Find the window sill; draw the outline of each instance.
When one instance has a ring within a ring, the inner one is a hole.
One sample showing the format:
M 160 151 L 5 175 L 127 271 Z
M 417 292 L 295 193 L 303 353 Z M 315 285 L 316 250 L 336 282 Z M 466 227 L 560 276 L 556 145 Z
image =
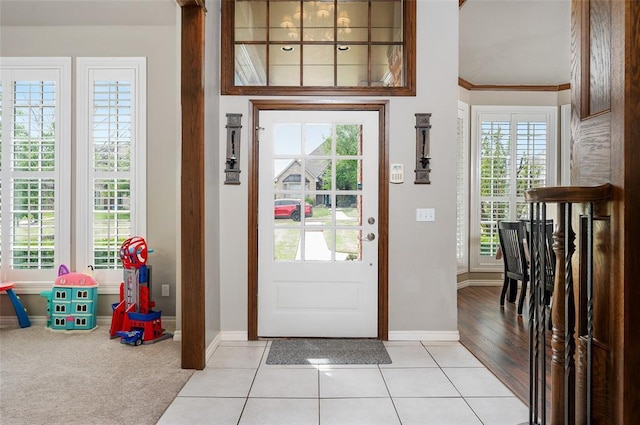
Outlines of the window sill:
M 42 291 L 51 290 L 53 286 L 53 282 L 17 282 L 13 290 L 18 294 L 22 294 L 26 295 L 35 294 L 39 295 Z M 98 290 L 98 294 L 113 295 L 119 295 L 120 282 L 117 283 L 99 283 Z

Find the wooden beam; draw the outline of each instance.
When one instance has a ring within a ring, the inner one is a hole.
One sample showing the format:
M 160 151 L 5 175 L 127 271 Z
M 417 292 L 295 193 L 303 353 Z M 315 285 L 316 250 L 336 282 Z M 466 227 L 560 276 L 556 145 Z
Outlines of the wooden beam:
M 204 369 L 206 363 L 205 332 L 205 278 L 204 167 L 204 59 L 205 15 L 204 2 L 200 0 L 192 1 L 177 1 L 182 7 L 181 56 L 182 145 L 181 172 L 181 266 L 182 369 Z

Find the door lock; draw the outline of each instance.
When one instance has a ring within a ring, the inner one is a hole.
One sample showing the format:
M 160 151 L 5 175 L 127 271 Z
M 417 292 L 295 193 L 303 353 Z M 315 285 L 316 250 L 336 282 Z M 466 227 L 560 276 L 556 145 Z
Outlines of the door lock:
M 370 233 L 366 235 L 367 236 L 361 239 L 364 241 L 371 241 L 375 240 L 375 235 L 374 233 Z

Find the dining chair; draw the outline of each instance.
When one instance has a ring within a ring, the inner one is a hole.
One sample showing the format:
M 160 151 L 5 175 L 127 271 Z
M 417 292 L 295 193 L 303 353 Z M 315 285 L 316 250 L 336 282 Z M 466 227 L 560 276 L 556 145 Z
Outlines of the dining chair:
M 504 281 L 500 299 L 500 305 L 504 307 L 505 296 L 509 290 L 509 302 L 515 302 L 517 293 L 517 287 L 518 281 L 522 281 L 520 299 L 518 303 L 517 313 L 522 314 L 523 305 L 529 279 L 528 266 L 523 243 L 524 235 L 524 226 L 522 222 L 518 221 L 500 221 L 498 224 L 498 230 L 500 246 L 502 251 L 504 267 Z
M 553 247 L 553 237 L 554 225 L 552 219 L 547 219 L 545 222 L 544 243 L 539 239 L 543 237 L 542 228 L 537 221 L 534 221 L 534 233 L 532 236 L 531 227 L 531 220 L 523 220 L 525 228 L 525 237 L 529 248 L 538 252 L 531 252 L 529 256 L 537 258 L 537 264 L 541 265 L 543 255 L 545 259 L 545 268 L 543 281 L 545 290 L 544 295 L 544 305 L 550 305 L 554 288 L 555 274 L 556 256 Z M 537 237 L 535 246 L 532 242 L 532 237 Z M 542 276 L 542 272 L 538 271 L 537 275 Z

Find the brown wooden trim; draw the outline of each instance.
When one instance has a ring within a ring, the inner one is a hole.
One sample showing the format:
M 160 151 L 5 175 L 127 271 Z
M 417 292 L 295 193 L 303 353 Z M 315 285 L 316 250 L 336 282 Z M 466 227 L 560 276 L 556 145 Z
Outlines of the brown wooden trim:
M 459 0 L 459 8 L 460 8 L 465 4 L 467 0 Z
M 251 100 L 253 136 L 249 143 L 248 164 L 249 169 L 248 244 L 248 340 L 254 340 L 258 338 L 258 199 L 258 163 L 259 112 L 269 110 L 335 111 L 379 111 L 379 213 L 378 222 L 379 243 L 378 290 L 378 339 L 388 340 L 388 246 L 389 200 L 388 183 L 389 156 L 387 114 L 388 101 L 349 102 L 342 100 L 331 101 L 323 100 L 307 100 L 303 101 L 275 100 Z
M 182 7 L 198 7 L 205 8 L 205 0 L 176 0 L 179 6 Z
M 234 26 L 235 6 L 235 0 L 222 0 L 221 11 L 222 18 L 221 23 L 222 27 L 221 48 L 221 72 L 220 89 L 222 95 L 237 95 L 246 96 L 250 95 L 287 96 L 301 95 L 306 96 L 330 96 L 334 95 L 345 96 L 380 96 L 384 97 L 403 96 L 416 96 L 416 4 L 417 0 L 404 0 L 404 9 L 403 20 L 404 24 L 405 82 L 405 87 L 303 87 L 281 86 L 235 86 L 234 70 L 235 62 L 235 30 Z
M 525 201 L 530 202 L 570 203 L 595 202 L 607 201 L 611 199 L 612 189 L 611 184 L 607 183 L 602 185 L 590 187 L 572 186 L 542 187 L 529 189 L 525 191 Z
M 468 90 L 487 91 L 529 91 L 552 92 L 556 92 L 570 89 L 570 83 L 566 83 L 558 85 L 477 85 L 469 82 L 459 76 L 458 81 L 458 85 Z
M 458 77 L 458 85 L 468 90 L 472 90 L 473 86 L 473 84 L 467 81 L 460 77 Z
M 590 86 L 591 88 L 590 76 L 590 1 L 582 1 L 579 6 L 580 22 L 575 24 L 580 26 L 580 42 L 579 50 L 576 52 L 578 56 L 577 60 L 580 65 L 580 92 L 579 96 L 580 104 L 579 103 L 580 119 L 588 118 L 590 114 Z
M 182 143 L 181 174 L 181 294 L 182 342 L 181 347 L 182 369 L 204 369 L 206 363 L 205 354 L 205 271 L 204 176 L 204 68 L 205 10 L 200 7 L 182 7 L 181 60 Z

